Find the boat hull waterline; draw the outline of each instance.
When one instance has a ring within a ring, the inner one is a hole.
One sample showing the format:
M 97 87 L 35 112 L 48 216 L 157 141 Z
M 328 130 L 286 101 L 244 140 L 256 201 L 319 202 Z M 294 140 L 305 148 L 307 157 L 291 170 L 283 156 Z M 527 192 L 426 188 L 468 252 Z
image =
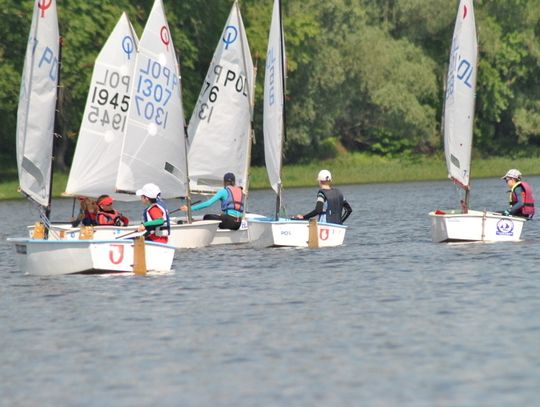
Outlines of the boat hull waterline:
M 473 241 L 496 242 L 511 242 L 520 241 L 523 225 L 527 219 L 518 217 L 506 216 L 494 212 L 470 210 L 465 214 L 457 210 L 443 211 L 438 210 L 429 213 L 431 221 L 431 232 L 433 242 L 448 242 Z
M 132 272 L 134 261 L 134 241 L 130 239 L 108 240 L 47 240 L 20 238 L 9 238 L 9 242 L 14 245 L 17 261 L 22 272 L 34 275 L 60 275 L 84 273 L 101 273 Z M 151 242 L 145 242 L 145 255 L 146 267 L 148 271 L 163 272 L 169 272 L 172 266 L 175 250 L 174 246 Z

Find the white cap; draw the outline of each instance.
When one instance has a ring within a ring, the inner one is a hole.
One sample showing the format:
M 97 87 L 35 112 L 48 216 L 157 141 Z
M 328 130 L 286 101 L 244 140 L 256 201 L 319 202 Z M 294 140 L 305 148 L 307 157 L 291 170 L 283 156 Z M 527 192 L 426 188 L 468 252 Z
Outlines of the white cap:
M 516 169 L 511 169 L 507 171 L 507 172 L 501 179 L 511 178 L 519 180 L 519 178 L 520 180 L 522 175 L 520 171 Z
M 321 170 L 318 174 L 317 180 L 320 181 L 330 181 L 332 180 L 332 176 L 329 170 Z
M 136 191 L 136 195 L 139 196 L 146 196 L 147 198 L 156 199 L 159 194 L 161 193 L 160 189 L 157 185 L 152 183 L 147 183 L 149 184 L 146 184 L 140 189 Z

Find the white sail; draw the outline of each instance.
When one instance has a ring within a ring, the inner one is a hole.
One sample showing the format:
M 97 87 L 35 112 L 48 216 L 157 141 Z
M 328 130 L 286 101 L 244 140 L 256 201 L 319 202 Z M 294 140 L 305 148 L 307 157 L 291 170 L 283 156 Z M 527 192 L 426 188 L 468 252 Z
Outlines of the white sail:
M 237 2 L 233 6 L 216 49 L 188 127 L 189 143 L 188 161 L 189 165 L 190 184 L 192 191 L 215 191 L 223 186 L 223 175 L 227 172 L 233 172 L 236 176 L 236 184 L 244 188 L 246 193 L 251 138 L 252 100 L 254 89 L 254 79 L 253 64 L 244 27 Z
M 469 187 L 470 166 L 473 132 L 475 94 L 477 70 L 477 42 L 473 4 L 473 0 L 461 0 L 457 15 L 451 50 L 446 89 L 446 96 L 444 114 L 444 129 L 445 151 L 449 177 L 466 189 Z
M 274 0 L 273 11 L 269 37 L 265 70 L 263 122 L 265 161 L 268 175 L 271 186 L 278 195 L 281 183 L 282 146 L 284 137 L 284 100 L 285 50 L 281 20 L 280 0 Z
M 181 99 L 181 89 L 178 64 L 171 35 L 161 0 L 155 1 L 140 41 L 135 67 L 128 119 L 122 150 L 116 185 L 116 190 L 134 192 L 146 183 L 155 183 L 161 188 L 163 198 L 182 196 L 187 192 L 187 180 L 186 145 L 184 126 L 184 114 Z
M 119 160 L 124 135 L 127 125 L 127 120 L 138 39 L 127 16 L 124 12 L 96 59 L 81 127 L 66 189 L 66 194 L 96 197 L 102 194 L 112 195 L 118 200 L 134 199 L 132 195 L 115 194 Z
M 53 139 L 59 67 L 59 34 L 56 4 L 55 0 L 47 2 L 35 0 L 32 20 L 23 71 L 17 117 L 17 158 L 20 188 L 29 197 L 43 207 L 49 206 Z

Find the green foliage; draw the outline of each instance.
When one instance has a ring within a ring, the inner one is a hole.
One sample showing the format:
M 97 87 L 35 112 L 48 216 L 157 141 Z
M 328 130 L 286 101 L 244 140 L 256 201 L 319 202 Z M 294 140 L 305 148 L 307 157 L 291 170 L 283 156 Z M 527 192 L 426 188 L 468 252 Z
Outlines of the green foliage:
M 540 49 L 537 30 L 540 25 L 540 3 L 520 0 L 510 0 L 503 2 L 487 2 L 479 11 L 479 17 L 477 22 L 481 48 L 477 93 L 477 147 L 486 152 L 493 153 L 502 151 L 513 152 L 537 149 L 540 144 L 540 124 L 538 120 L 540 97 Z
M 287 128 L 286 163 L 307 162 L 332 156 L 344 146 L 347 150 L 389 155 L 441 152 L 442 147 L 439 132 L 443 85 L 458 1 L 436 0 L 283 0 L 284 27 L 287 53 Z M 480 55 L 478 73 L 474 148 L 483 155 L 506 153 L 520 156 L 540 149 L 540 2 L 527 0 L 475 1 Z M 71 139 L 71 152 L 76 139 L 95 57 L 123 11 L 127 12 L 140 36 L 154 0 L 128 1 L 87 0 L 58 2 L 60 29 L 64 39 L 62 71 L 62 133 Z M 177 1 L 163 0 L 181 67 L 185 112 L 188 120 L 233 0 Z M 9 165 L 14 164 L 16 116 L 20 79 L 31 17 L 32 1 L 0 0 L 0 34 L 3 40 L 0 46 L 0 112 L 4 123 L 0 130 L 0 158 Z M 263 164 L 262 121 L 262 103 L 265 55 L 273 0 L 243 0 L 240 5 L 253 56 L 258 66 L 255 121 L 256 144 L 253 151 L 254 164 Z

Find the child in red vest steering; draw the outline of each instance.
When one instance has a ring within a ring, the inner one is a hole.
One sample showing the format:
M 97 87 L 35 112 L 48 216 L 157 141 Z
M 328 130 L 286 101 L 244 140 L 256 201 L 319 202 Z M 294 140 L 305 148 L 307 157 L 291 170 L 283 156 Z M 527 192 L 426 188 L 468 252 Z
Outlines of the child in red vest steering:
M 106 225 L 123 226 L 127 226 L 129 222 L 128 218 L 118 211 L 112 207 L 113 202 L 114 202 L 113 198 L 108 195 L 101 195 L 96 201 L 98 206 L 98 210 L 96 216 L 96 225 Z
M 146 206 L 146 207 L 143 213 L 143 222 L 138 228 L 138 232 L 146 231 L 145 239 L 148 240 L 161 243 L 167 243 L 170 232 L 170 220 L 167 207 L 160 197 L 161 192 L 159 187 L 152 183 L 145 184 L 141 189 L 136 191 L 136 196 L 141 196 L 141 200 Z
M 526 182 L 522 180 L 522 175 L 520 171 L 516 169 L 511 169 L 501 178 L 506 181 L 507 185 L 510 189 L 509 194 L 509 208 L 501 213 L 504 215 L 520 216 L 531 220 L 535 213 L 535 201 L 531 186 Z

